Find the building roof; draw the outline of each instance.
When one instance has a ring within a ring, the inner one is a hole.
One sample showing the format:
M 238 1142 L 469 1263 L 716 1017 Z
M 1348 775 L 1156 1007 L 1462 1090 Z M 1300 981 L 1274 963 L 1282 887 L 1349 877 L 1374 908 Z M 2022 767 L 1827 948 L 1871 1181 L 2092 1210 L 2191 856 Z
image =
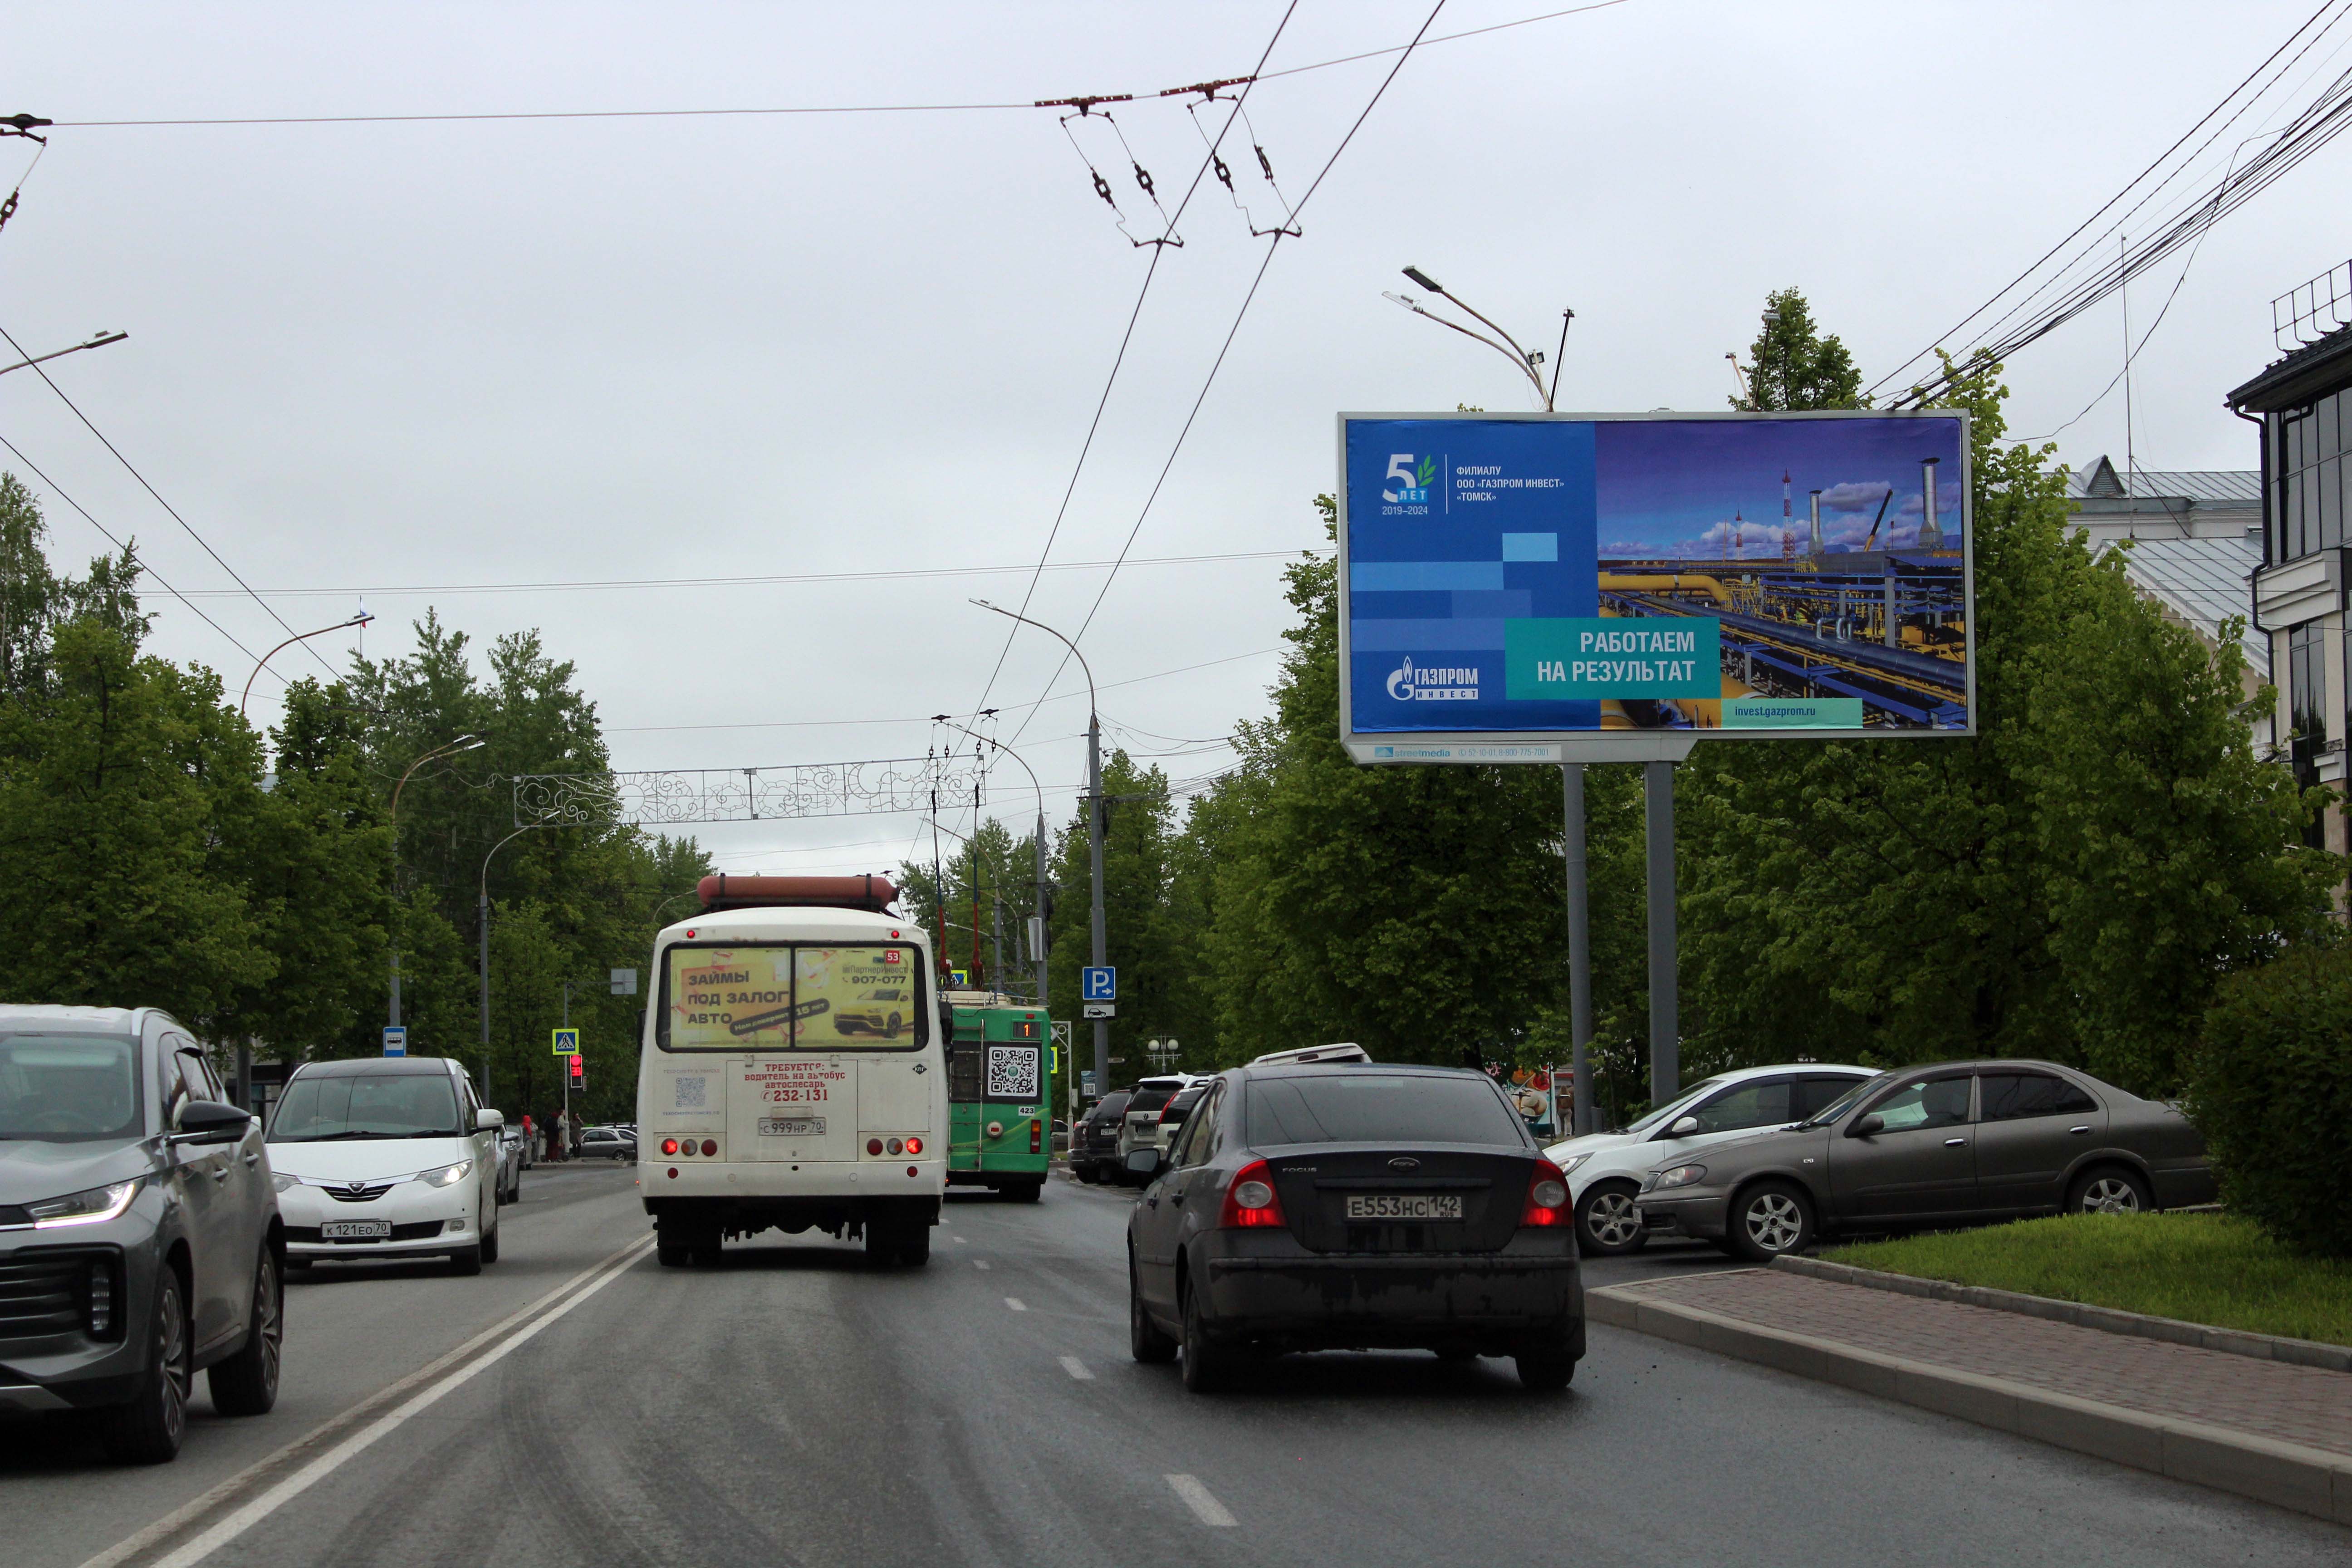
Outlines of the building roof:
M 2260 679 L 2269 679 L 2270 660 L 2267 637 L 2252 628 L 2252 574 L 2263 563 L 2260 535 L 2235 537 L 2139 540 L 2132 542 L 2126 562 L 2126 574 L 2137 588 L 2172 611 L 2211 643 L 2219 642 L 2222 620 L 2234 616 L 2243 621 L 2240 640 L 2249 664 Z
M 2213 470 L 2162 471 L 2142 469 L 2126 479 L 2104 453 L 2088 468 L 2068 475 L 2068 494 L 2078 500 L 2088 499 L 2184 500 L 2208 506 L 2258 506 L 2262 496 L 2258 470 Z
M 2326 391 L 2331 384 L 2352 375 L 2352 325 L 2332 331 L 2284 356 L 2227 395 L 2224 402 L 2232 408 L 2271 412 L 2299 406 L 2315 393 Z

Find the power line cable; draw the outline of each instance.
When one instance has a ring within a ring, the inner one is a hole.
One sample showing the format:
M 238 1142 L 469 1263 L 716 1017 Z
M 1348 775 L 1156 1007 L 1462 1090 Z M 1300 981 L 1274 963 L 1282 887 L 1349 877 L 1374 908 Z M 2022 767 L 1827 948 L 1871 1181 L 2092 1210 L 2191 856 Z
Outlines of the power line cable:
M 28 365 L 146 491 L 277 624 L 291 637 L 299 637 L 293 626 L 282 618 L 163 496 L 79 408 L 38 363 Z M 340 679 L 340 673 L 306 642 L 301 645 L 331 678 Z M 22 356 L 27 352 L 2 327 L 0 337 Z
M 1301 197 L 1290 209 L 1291 226 L 1273 233 L 1257 270 L 1160 472 L 1119 552 L 1118 562 L 1123 563 L 1165 483 L 1283 239 L 1295 233 L 1297 221 L 1413 52 L 1414 47 L 1443 9 L 1446 0 L 1438 0 L 1414 37 L 1404 48 Z M 1119 569 L 1115 563 L 1071 643 L 1081 640 L 1098 612 Z M 1074 654 L 1066 647 L 1045 688 L 1049 692 Z M 1043 703 L 1033 703 L 1013 737 L 1017 741 Z
M 250 660 L 257 657 L 183 593 L 172 585 L 150 563 L 138 557 L 131 545 L 124 542 L 61 488 L 5 437 L 0 437 L 0 443 L 39 479 L 49 491 L 69 506 L 136 565 L 144 575 L 149 576 Z M 285 679 L 273 670 L 268 672 L 283 682 Z

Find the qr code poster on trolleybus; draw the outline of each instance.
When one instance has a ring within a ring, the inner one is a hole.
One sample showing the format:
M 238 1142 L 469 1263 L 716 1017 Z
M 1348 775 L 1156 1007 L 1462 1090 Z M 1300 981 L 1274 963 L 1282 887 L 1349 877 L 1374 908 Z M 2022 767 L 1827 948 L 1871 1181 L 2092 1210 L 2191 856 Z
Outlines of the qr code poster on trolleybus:
M 985 1095 L 989 1100 L 1034 1101 L 1043 1097 L 1040 1078 L 1041 1051 L 1036 1046 L 992 1046 L 988 1051 Z
M 1405 416 L 1342 415 L 1340 553 L 1343 740 L 1360 762 L 1601 760 L 1653 755 L 1643 732 L 1726 737 L 1949 735 L 1974 730 L 1969 443 L 1965 416 L 1949 410 L 1895 414 Z

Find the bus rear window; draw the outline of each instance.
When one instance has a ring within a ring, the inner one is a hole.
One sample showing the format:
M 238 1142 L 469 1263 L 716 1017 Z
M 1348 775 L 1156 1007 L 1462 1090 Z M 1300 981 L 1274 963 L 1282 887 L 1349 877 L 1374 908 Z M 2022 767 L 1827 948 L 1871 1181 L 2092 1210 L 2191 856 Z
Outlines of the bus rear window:
M 927 1043 L 929 1033 L 919 948 L 905 944 L 849 945 L 779 943 L 731 946 L 681 944 L 667 949 L 662 975 L 657 1045 L 667 1051 L 912 1050 Z
M 1255 1146 L 1340 1142 L 1446 1142 L 1523 1145 L 1527 1139 L 1521 1122 L 1484 1078 L 1386 1075 L 1349 1067 L 1308 1077 L 1274 1079 L 1252 1083 L 1248 1089 L 1249 1142 Z

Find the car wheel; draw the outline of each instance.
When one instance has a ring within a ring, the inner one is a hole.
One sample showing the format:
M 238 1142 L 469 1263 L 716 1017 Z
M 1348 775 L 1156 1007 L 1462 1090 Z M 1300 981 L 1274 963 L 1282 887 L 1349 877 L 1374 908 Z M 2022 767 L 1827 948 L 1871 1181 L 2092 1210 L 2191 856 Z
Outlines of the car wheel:
M 1532 1338 L 1521 1345 L 1514 1356 L 1516 1369 L 1524 1387 L 1534 1392 L 1556 1392 L 1566 1388 L 1572 1380 L 1577 1363 L 1565 1336 L 1554 1331 Z
M 1072 1164 L 1072 1173 L 1084 1184 L 1097 1184 L 1100 1179 L 1094 1166 L 1090 1164 L 1083 1165 Z
M 494 1206 L 492 1214 L 492 1222 L 488 1228 L 483 1232 L 479 1249 L 482 1262 L 486 1264 L 496 1263 L 499 1254 L 499 1237 L 500 1227 Z
M 1175 1360 L 1179 1346 L 1175 1338 L 1164 1332 L 1151 1320 L 1143 1303 L 1136 1270 L 1130 1257 L 1129 1276 L 1130 1319 L 1130 1354 L 1135 1361 L 1148 1364 L 1164 1364 Z
M 1004 1189 L 1004 1194 L 1018 1202 L 1034 1204 L 1040 1201 L 1044 1184 L 1042 1181 L 1020 1183 Z
M 183 1285 L 176 1272 L 167 1265 L 162 1268 L 151 1331 L 152 1344 L 150 1365 L 138 1392 L 129 1403 L 105 1412 L 100 1436 L 107 1456 L 121 1464 L 161 1464 L 175 1458 L 184 1434 L 187 1401 L 193 1376 L 192 1345 Z
M 1620 1256 L 1642 1249 L 1649 1237 L 1639 1217 L 1639 1190 L 1632 1182 L 1596 1182 L 1576 1205 L 1576 1225 L 1580 1247 L 1586 1256 Z
M 2107 1166 L 2084 1173 L 2071 1184 L 2065 1205 L 2066 1214 L 2148 1212 L 2154 1208 L 2153 1195 L 2143 1177 L 2126 1167 Z
M 1733 1202 L 1726 1235 L 1735 1255 L 1754 1262 L 1768 1263 L 1775 1257 L 1801 1251 L 1813 1240 L 1816 1229 L 1811 1200 L 1800 1187 L 1785 1182 L 1766 1182 L 1746 1190 Z
M 1206 1335 L 1198 1292 L 1187 1280 L 1181 1289 L 1183 1335 L 1181 1344 L 1183 1385 L 1191 1392 L 1202 1394 L 1215 1392 L 1227 1385 L 1234 1352 L 1212 1342 Z
M 274 1405 L 278 1392 L 282 1352 L 283 1318 L 282 1279 L 276 1253 L 265 1243 L 257 1264 L 248 1332 L 244 1347 L 236 1354 L 208 1369 L 208 1385 L 215 1408 L 222 1414 L 234 1416 L 266 1415 Z
M 481 1247 L 478 1245 L 451 1253 L 449 1259 L 452 1275 L 463 1277 L 478 1276 L 481 1271 L 483 1262 Z

